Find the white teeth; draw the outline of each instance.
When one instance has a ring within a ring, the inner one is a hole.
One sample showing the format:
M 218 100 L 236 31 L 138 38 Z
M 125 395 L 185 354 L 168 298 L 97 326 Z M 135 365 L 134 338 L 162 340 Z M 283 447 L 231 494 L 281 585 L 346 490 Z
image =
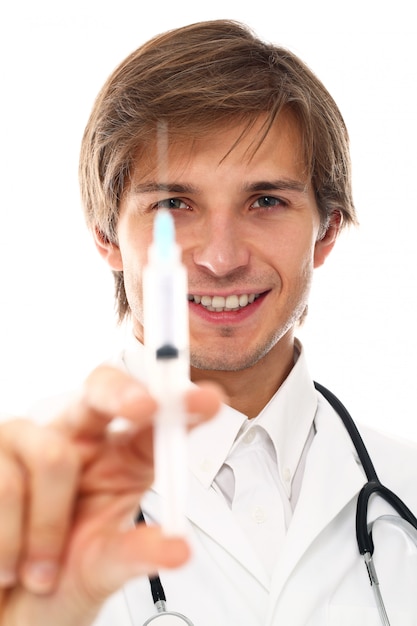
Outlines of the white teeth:
M 211 306 L 215 308 L 215 309 L 220 308 L 220 309 L 224 307 L 225 305 L 225 298 L 221 296 L 213 296 L 211 300 Z
M 201 304 L 204 306 L 209 307 L 207 306 L 212 306 L 212 298 L 209 296 L 202 296 L 201 299 Z
M 245 305 L 240 305 L 240 298 L 236 295 L 230 295 L 226 298 L 224 306 L 229 309 L 236 309 L 240 307 L 238 306 L 243 306 Z
M 252 293 L 251 294 L 231 295 L 226 297 L 220 296 L 208 296 L 190 295 L 189 300 L 202 305 L 210 311 L 215 311 L 217 312 L 237 310 L 246 306 L 249 304 L 253 303 L 256 298 L 260 295 Z

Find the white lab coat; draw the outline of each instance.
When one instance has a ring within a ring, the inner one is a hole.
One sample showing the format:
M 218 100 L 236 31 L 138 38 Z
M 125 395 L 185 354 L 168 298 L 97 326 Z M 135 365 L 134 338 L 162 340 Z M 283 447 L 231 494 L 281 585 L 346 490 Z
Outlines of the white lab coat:
M 357 549 L 355 530 L 356 498 L 365 481 L 364 474 L 342 422 L 325 400 L 319 394 L 319 405 L 315 421 L 317 432 L 309 451 L 300 495 L 272 581 L 268 581 L 262 565 L 235 521 L 229 508 L 213 489 L 205 489 L 197 479 L 190 477 L 188 510 L 189 532 L 193 555 L 188 564 L 176 571 L 160 572 L 170 610 L 183 613 L 198 626 L 379 626 L 380 622 L 365 567 Z M 378 522 L 374 527 L 375 558 L 385 603 L 392 626 L 417 625 L 417 550 L 402 532 L 384 522 Z M 363 431 L 363 435 L 381 481 L 403 498 L 412 510 L 417 511 L 417 448 L 411 444 L 399 443 L 374 432 Z M 133 581 L 106 603 L 94 626 L 139 626 L 155 612 L 148 582 L 146 578 Z M 143 509 L 150 520 L 157 520 L 160 507 L 160 496 L 152 490 L 145 498 Z M 393 511 L 390 507 L 373 497 L 370 507 L 370 520 Z

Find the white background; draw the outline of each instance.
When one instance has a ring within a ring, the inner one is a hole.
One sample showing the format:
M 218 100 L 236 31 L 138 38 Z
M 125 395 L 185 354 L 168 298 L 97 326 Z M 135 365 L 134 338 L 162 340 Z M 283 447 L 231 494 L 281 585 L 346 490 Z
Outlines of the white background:
M 170 28 L 205 19 L 230 18 L 248 23 L 261 37 L 283 45 L 300 55 L 324 82 L 340 106 L 351 134 L 355 199 L 361 226 L 343 235 L 325 266 L 317 271 L 308 320 L 300 335 L 307 349 L 312 376 L 338 393 L 358 421 L 417 441 L 416 372 L 414 357 L 417 346 L 416 248 L 417 160 L 416 84 L 417 35 L 412 1 L 365 0 L 350 2 L 300 0 L 243 2 L 212 0 L 206 4 L 184 0 L 152 3 L 135 0 L 76 0 L 69 2 L 18 0 L 3 7 L 0 19 L 1 70 L 1 204 L 0 243 L 1 290 L 0 295 L 0 411 L 21 412 L 38 398 L 74 386 L 98 362 L 110 353 L 120 338 L 115 325 L 112 276 L 95 251 L 83 222 L 78 193 L 77 172 L 80 138 L 96 94 L 111 71 L 129 53 L 150 37 Z

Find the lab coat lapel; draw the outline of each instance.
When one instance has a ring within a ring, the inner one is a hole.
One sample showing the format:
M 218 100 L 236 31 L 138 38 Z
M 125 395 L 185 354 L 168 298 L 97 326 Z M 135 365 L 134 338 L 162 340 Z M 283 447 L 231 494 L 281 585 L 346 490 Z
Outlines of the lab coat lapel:
M 188 498 L 185 513 L 186 518 L 217 543 L 234 558 L 262 585 L 267 589 L 269 585 L 268 575 L 263 565 L 243 531 L 236 522 L 231 511 L 221 496 L 211 487 L 206 488 L 191 472 L 188 488 Z M 144 509 L 148 511 L 153 519 L 158 519 L 161 504 L 160 499 L 161 493 L 157 484 L 145 497 L 143 505 Z
M 187 509 L 187 517 L 221 546 L 247 569 L 265 588 L 269 588 L 269 580 L 264 566 L 253 548 L 246 535 L 237 522 L 228 506 L 212 487 L 205 493 L 201 493 L 201 486 L 196 479 L 194 484 L 190 489 L 190 497 Z
M 324 400 L 320 399 L 315 423 L 317 431 L 308 455 L 301 491 L 287 534 L 282 553 L 274 573 L 274 581 L 272 587 L 278 594 L 290 576 L 292 571 L 314 541 L 346 505 L 356 496 L 366 480 L 355 451 L 348 435 L 339 417 Z M 352 531 L 354 534 L 354 520 L 352 520 Z

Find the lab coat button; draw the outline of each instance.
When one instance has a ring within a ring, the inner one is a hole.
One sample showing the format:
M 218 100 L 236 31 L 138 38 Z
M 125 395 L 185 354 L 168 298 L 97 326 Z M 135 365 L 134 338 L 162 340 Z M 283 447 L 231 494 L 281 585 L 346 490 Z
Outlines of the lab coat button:
M 283 477 L 285 482 L 289 483 L 291 480 L 291 471 L 287 466 L 283 471 Z
M 259 506 L 255 506 L 252 511 L 252 519 L 258 524 L 264 523 L 266 521 L 267 517 L 265 510 L 261 507 Z

